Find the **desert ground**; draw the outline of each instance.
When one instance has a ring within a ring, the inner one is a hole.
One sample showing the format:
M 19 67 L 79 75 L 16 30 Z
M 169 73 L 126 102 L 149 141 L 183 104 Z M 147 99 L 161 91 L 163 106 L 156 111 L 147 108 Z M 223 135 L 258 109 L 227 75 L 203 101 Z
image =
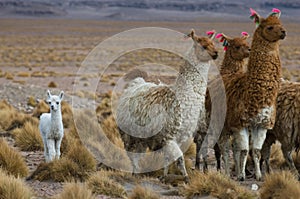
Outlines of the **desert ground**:
M 180 55 L 161 49 L 139 48 L 140 43 L 147 42 L 147 38 L 159 46 L 166 46 L 176 52 L 184 52 L 191 43 L 176 36 L 187 33 L 191 28 L 195 29 L 197 34 L 204 35 L 206 31 L 213 29 L 231 36 L 238 36 L 243 31 L 247 31 L 251 36 L 256 26 L 251 21 L 237 22 L 219 19 L 213 22 L 206 22 L 205 18 L 190 22 L 168 22 L 112 21 L 64 19 L 7 19 L 1 18 L 0 23 L 0 96 L 1 104 L 0 117 L 4 119 L 0 123 L 0 135 L 12 150 L 21 156 L 21 161 L 25 162 L 25 174 L 21 175 L 17 173 L 18 168 L 8 173 L 17 176 L 24 187 L 28 187 L 30 194 L 33 198 L 63 198 L 67 191 L 74 190 L 91 191 L 81 198 L 179 198 L 192 198 L 193 187 L 202 186 L 196 184 L 196 178 L 208 182 L 210 177 L 217 176 L 219 180 L 226 179 L 224 184 L 212 184 L 212 186 L 225 186 L 224 190 L 213 190 L 209 188 L 205 191 L 194 191 L 198 197 L 236 198 L 238 193 L 242 193 L 238 198 L 258 198 L 264 182 L 256 182 L 251 176 L 244 182 L 234 182 L 235 176 L 231 180 L 212 172 L 208 178 L 193 169 L 195 149 L 193 144 L 187 152 L 186 160 L 191 178 L 190 185 L 186 185 L 183 181 L 162 183 L 157 178 L 162 171 L 152 172 L 137 176 L 111 168 L 107 165 L 101 163 L 104 154 L 97 155 L 100 159 L 94 157 L 91 151 L 76 148 L 72 143 L 80 143 L 81 129 L 93 132 L 94 121 L 89 121 L 89 117 L 95 117 L 109 140 L 121 149 L 124 145 L 117 134 L 113 113 L 115 100 L 122 86 L 121 78 L 128 72 L 136 67 L 142 69 L 155 76 L 160 76 L 162 81 L 169 83 L 173 81 L 179 66 L 183 61 Z M 62 90 L 66 93 L 64 110 L 65 138 L 62 162 L 56 162 L 50 165 L 44 164 L 43 148 L 37 127 L 39 114 L 48 111 L 47 106 L 43 105 L 47 89 L 57 94 Z M 282 20 L 288 33 L 286 39 L 281 41 L 280 52 L 284 78 L 293 81 L 300 81 L 300 58 L 299 23 Z M 147 35 L 149 29 L 142 30 L 142 36 L 122 37 L 124 31 L 133 30 L 145 27 L 151 27 L 164 28 L 167 35 Z M 272 150 L 271 165 L 274 170 L 278 170 L 285 164 L 277 144 Z M 216 40 L 220 56 L 208 75 L 211 80 L 218 72 L 217 68 L 223 58 L 223 46 Z M 72 171 L 65 167 L 71 168 L 68 161 L 75 162 L 74 154 L 83 152 L 87 154 L 83 160 L 76 165 Z M 115 165 L 127 164 L 128 159 L 123 154 L 112 154 Z M 214 171 L 215 165 L 213 153 L 211 149 L 209 155 L 210 168 Z M 26 124 L 29 120 L 32 133 L 26 134 Z M 0 168 L 10 167 L 1 160 L 5 156 L 0 156 L 0 164 Z M 83 122 L 74 126 L 73 116 Z M 258 185 L 258 189 L 251 190 L 254 184 Z M 24 147 L 24 143 L 31 143 L 29 147 Z M 105 58 L 113 61 L 107 63 Z M 122 49 L 130 49 L 123 53 Z M 52 171 L 60 176 L 52 175 Z M 218 194 L 224 191 L 228 194 Z M 145 36 L 146 40 L 141 40 Z

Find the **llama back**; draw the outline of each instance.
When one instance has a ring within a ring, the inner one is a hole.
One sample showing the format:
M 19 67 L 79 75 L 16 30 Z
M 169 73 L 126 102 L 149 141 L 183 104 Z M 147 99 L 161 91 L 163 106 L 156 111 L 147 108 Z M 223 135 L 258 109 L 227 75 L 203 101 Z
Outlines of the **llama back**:
M 135 137 L 149 137 L 156 134 L 162 130 L 165 125 L 166 121 L 166 115 L 167 106 L 173 102 L 171 95 L 175 95 L 169 87 L 163 85 L 159 85 L 152 83 L 147 82 L 142 78 L 136 78 L 129 83 L 127 88 L 120 99 L 117 111 L 121 114 L 117 114 L 117 123 L 120 129 L 124 132 L 135 132 Z

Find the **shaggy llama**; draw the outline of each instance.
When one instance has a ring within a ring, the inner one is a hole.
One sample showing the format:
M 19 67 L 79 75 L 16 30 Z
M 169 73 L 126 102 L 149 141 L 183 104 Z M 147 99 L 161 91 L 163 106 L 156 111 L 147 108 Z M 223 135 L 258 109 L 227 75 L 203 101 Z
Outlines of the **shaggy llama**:
M 281 148 L 285 159 L 287 163 L 289 168 L 299 176 L 299 174 L 296 168 L 292 157 L 292 153 L 294 150 L 299 151 L 300 147 L 300 92 L 300 83 L 286 81 L 281 82 L 281 88 L 278 95 L 277 100 L 277 108 L 276 121 L 273 129 L 268 131 L 267 137 L 268 141 L 264 143 L 262 151 L 262 155 L 261 164 L 265 160 L 267 172 L 270 172 L 270 166 L 269 162 L 271 146 L 277 139 L 281 144 Z
M 62 90 L 59 95 L 60 96 L 55 95 L 51 95 L 50 91 L 48 89 L 47 94 L 47 100 L 46 100 L 49 105 L 50 109 L 50 113 L 44 113 L 40 116 L 40 120 L 39 127 L 43 140 L 44 145 L 44 149 L 45 161 L 48 162 L 52 161 L 56 158 L 57 159 L 59 159 L 61 153 L 60 152 L 60 148 L 63 136 L 64 136 L 64 132 L 62 119 L 61 106 L 61 102 L 64 96 L 64 92 Z
M 223 42 L 225 53 L 220 69 L 221 76 L 223 75 L 236 74 L 234 73 L 244 72 L 245 61 L 249 56 L 250 51 L 250 47 L 247 41 L 249 34 L 245 32 L 241 32 L 241 37 L 232 38 L 222 33 L 219 34 L 215 37 L 220 38 L 220 42 Z M 207 124 L 209 124 L 212 105 L 211 102 L 211 97 L 215 97 L 212 95 L 215 93 L 219 94 L 220 87 L 222 79 L 218 75 L 218 77 L 209 82 L 208 87 L 206 94 L 205 106 L 207 119 Z M 201 155 L 200 150 L 205 137 L 207 135 L 207 131 L 205 129 L 201 130 L 199 129 L 193 141 L 196 143 L 196 162 L 195 167 L 200 170 L 200 157 Z M 219 146 L 217 143 L 214 148 L 215 150 L 215 154 L 217 161 L 217 169 L 220 170 L 220 160 L 221 154 L 225 154 L 222 152 L 220 152 L 220 149 L 224 150 L 228 150 L 227 146 Z M 207 152 L 203 156 L 203 170 L 206 171 L 207 169 Z M 223 157 L 225 164 L 227 166 L 228 157 Z M 229 175 L 229 168 L 225 168 L 226 174 Z M 225 153 L 226 156 L 229 153 Z
M 198 37 L 193 30 L 186 36 L 193 39 L 193 45 L 186 55 L 185 64 L 180 67 L 178 76 L 174 85 L 169 85 L 150 83 L 139 77 L 130 82 L 120 99 L 117 110 L 117 121 L 124 144 L 127 151 L 131 152 L 144 153 L 148 147 L 152 151 L 156 151 L 162 149 L 164 156 L 164 178 L 168 173 L 168 167 L 170 163 L 177 160 L 178 166 L 186 181 L 188 177 L 181 147 L 193 138 L 198 125 L 199 117 L 205 122 L 205 113 L 204 104 L 208 72 L 211 60 L 217 58 L 218 54 L 212 41 L 214 34 L 212 31 L 208 32 L 209 37 Z M 139 165 L 140 156 L 136 154 L 132 155 L 128 153 L 133 165 L 133 173 L 137 173 L 141 172 Z
M 254 161 L 255 171 L 255 176 L 257 180 L 261 180 L 261 172 L 259 163 L 261 154 L 260 151 L 265 140 L 268 129 L 272 129 L 275 123 L 276 109 L 276 101 L 280 86 L 281 78 L 281 65 L 279 55 L 279 40 L 285 39 L 286 33 L 279 19 L 280 13 L 279 9 L 273 9 L 271 14 L 266 18 L 260 17 L 255 11 L 251 9 L 252 15 L 251 17 L 255 20 L 257 27 L 254 33 L 251 48 L 247 69 L 246 73 L 239 73 L 232 75 L 224 75 L 222 76 L 226 90 L 227 112 L 224 126 L 226 130 L 222 132 L 219 141 L 219 146 L 228 146 L 229 136 L 232 135 L 233 139 L 233 148 L 236 172 L 238 180 L 245 180 L 245 168 L 249 149 L 249 145 L 252 150 L 252 156 Z M 223 155 L 228 158 L 228 153 Z

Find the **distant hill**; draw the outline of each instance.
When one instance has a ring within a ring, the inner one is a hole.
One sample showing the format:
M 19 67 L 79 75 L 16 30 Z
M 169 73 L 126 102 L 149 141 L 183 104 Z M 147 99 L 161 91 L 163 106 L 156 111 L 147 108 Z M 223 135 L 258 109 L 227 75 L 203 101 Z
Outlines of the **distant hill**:
M 209 1 L 205 0 L 0 0 L 0 17 L 7 17 L 11 16 L 18 17 L 53 17 L 76 18 L 110 19 L 121 20 L 191 20 L 196 19 L 200 16 L 225 17 L 231 17 L 248 13 L 249 7 L 252 7 L 265 13 L 275 7 L 284 10 L 283 14 L 291 18 L 300 15 L 300 0 L 252 0 L 251 3 L 245 4 L 245 1 L 237 0 L 213 0 Z

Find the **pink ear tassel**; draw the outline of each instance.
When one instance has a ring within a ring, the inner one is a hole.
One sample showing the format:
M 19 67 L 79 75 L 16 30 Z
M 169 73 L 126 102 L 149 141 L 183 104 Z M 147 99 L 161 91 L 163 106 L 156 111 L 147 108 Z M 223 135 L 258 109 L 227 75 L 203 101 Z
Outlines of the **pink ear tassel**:
M 217 39 L 223 36 L 222 33 L 218 33 L 216 36 Z
M 227 51 L 228 50 L 228 46 L 224 46 L 224 51 Z
M 246 32 L 242 32 L 241 35 L 243 36 L 247 36 L 250 35 Z
M 275 8 L 273 8 L 272 11 L 274 13 L 281 13 L 281 11 L 279 9 Z
M 251 16 L 252 16 L 256 14 L 258 13 L 254 10 L 254 9 L 250 8 Z
M 213 35 L 215 32 L 215 30 L 210 30 L 212 31 L 207 31 L 206 34 L 209 35 Z

